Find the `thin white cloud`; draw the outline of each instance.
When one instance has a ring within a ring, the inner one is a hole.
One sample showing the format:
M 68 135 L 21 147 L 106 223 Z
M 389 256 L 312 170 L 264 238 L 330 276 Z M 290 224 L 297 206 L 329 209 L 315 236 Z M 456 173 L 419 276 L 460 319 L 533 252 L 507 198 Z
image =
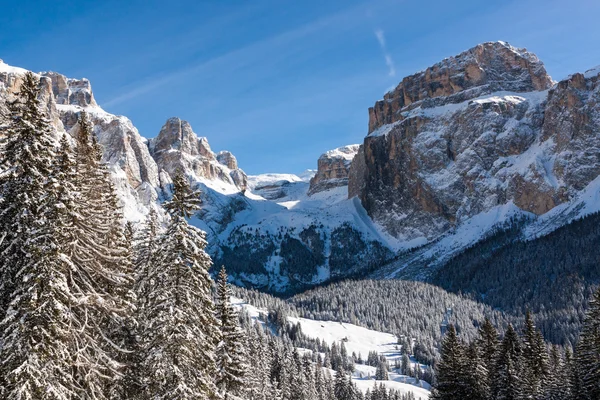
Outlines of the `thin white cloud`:
M 381 48 L 385 50 L 386 45 L 385 40 L 385 35 L 383 31 L 384 30 L 378 29 L 374 32 L 375 34 L 377 39 L 381 47 Z
M 374 32 L 375 35 L 379 44 L 385 60 L 386 65 L 388 68 L 388 72 L 389 76 L 394 77 L 396 73 L 395 66 L 394 62 L 390 54 L 388 53 L 386 45 L 385 35 L 384 31 L 380 29 L 376 29 Z

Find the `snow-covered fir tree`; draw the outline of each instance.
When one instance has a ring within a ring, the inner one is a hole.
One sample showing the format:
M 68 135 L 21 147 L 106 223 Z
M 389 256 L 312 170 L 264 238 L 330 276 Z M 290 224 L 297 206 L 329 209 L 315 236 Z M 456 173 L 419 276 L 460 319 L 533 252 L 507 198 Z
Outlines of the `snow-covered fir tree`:
M 146 317 L 142 322 L 141 336 L 143 380 L 147 397 L 151 399 L 212 399 L 219 394 L 214 380 L 217 373 L 215 351 L 220 338 L 211 291 L 212 281 L 208 271 L 211 265 L 211 260 L 204 250 L 206 246 L 205 233 L 188 224 L 187 220 L 199 207 L 199 193 L 191 189 L 183 173 L 178 172 L 173 181 L 173 198 L 164 205 L 171 217 L 167 230 L 160 238 L 156 259 L 149 268 L 148 279 L 156 285 L 149 294 L 141 312 Z
M 388 380 L 389 378 L 388 370 L 386 361 L 384 360 L 380 360 L 377 366 L 376 370 L 375 379 L 378 380 Z
M 0 397 L 8 399 L 70 399 L 76 396 L 76 384 L 71 373 L 75 343 L 80 339 L 81 322 L 72 312 L 79 300 L 71 293 L 69 282 L 73 264 L 61 245 L 61 238 L 69 227 L 61 216 L 67 205 L 61 201 L 68 198 L 67 186 L 57 179 L 53 166 L 57 165 L 51 126 L 40 107 L 38 81 L 33 74 L 27 72 L 15 100 L 9 104 L 10 122 L 3 130 L 3 151 L 1 185 L 0 221 L 4 240 L 2 246 L 2 310 L 6 310 L 0 323 Z
M 596 399 L 600 398 L 600 289 L 598 289 L 592 297 L 580 338 L 576 352 L 576 373 L 578 380 L 575 394 L 581 399 Z
M 241 396 L 244 392 L 245 377 L 247 369 L 246 339 L 244 333 L 239 326 L 237 313 L 233 309 L 230 302 L 231 292 L 227 281 L 228 277 L 224 265 L 219 272 L 217 287 L 217 317 L 220 323 L 221 341 L 218 346 L 217 351 L 217 366 L 218 372 L 216 384 L 220 391 L 230 396 Z
M 536 329 L 530 312 L 526 313 L 525 329 L 523 339 L 523 361 L 522 394 L 524 399 L 536 399 L 541 397 L 546 386 L 549 373 L 548 356 L 546 345 L 540 332 Z
M 498 348 L 498 332 L 489 319 L 485 318 L 484 322 L 479 329 L 479 337 L 477 340 L 477 346 L 479 349 L 479 355 L 483 368 L 487 371 L 487 375 L 483 378 L 484 380 L 483 385 L 489 390 L 492 384 Z M 488 394 L 487 398 L 491 397 Z
M 436 385 L 432 393 L 432 399 L 443 400 L 461 399 L 466 398 L 469 391 L 468 384 L 465 378 L 467 365 L 464 346 L 461 342 L 456 333 L 454 325 L 449 325 L 448 330 L 442 342 L 441 357 L 436 366 Z
M 495 395 L 498 400 L 507 400 L 518 399 L 522 391 L 522 345 L 517 333 L 510 324 L 499 347 L 498 356 L 495 367 L 495 375 L 492 384 L 492 389 Z
M 99 399 L 120 397 L 124 389 L 122 380 L 127 354 L 131 351 L 127 346 L 123 329 L 130 330 L 135 324 L 133 320 L 134 296 L 132 290 L 133 281 L 130 246 L 125 239 L 123 228 L 123 219 L 106 165 L 101 160 L 101 150 L 92 132 L 92 126 L 85 112 L 80 112 L 76 131 L 75 178 L 76 195 L 74 203 L 73 222 L 73 239 L 69 253 L 77 272 L 73 276 L 73 292 L 80 300 L 80 306 L 75 311 L 83 321 L 87 321 L 84 329 L 88 340 L 80 345 L 76 352 L 76 360 L 73 372 L 84 396 L 92 395 Z
M 24 245 L 27 239 L 27 230 L 32 228 L 38 211 L 36 203 L 42 198 L 49 175 L 53 156 L 52 152 L 53 142 L 49 122 L 43 113 L 39 100 L 38 79 L 30 72 L 24 76 L 20 90 L 12 101 L 8 102 L 8 120 L 2 127 L 0 134 L 1 155 L 0 164 L 2 171 L 0 178 L 0 188 L 2 196 L 0 206 L 0 226 L 1 230 L 0 243 L 1 266 L 0 273 L 0 319 L 4 316 L 12 295 L 15 275 L 26 258 L 26 252 Z

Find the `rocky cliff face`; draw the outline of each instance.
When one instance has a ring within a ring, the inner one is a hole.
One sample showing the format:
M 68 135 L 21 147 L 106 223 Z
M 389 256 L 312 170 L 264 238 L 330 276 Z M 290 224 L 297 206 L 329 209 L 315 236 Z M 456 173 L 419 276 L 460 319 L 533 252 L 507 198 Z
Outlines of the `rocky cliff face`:
M 228 152 L 224 152 L 217 155 L 211 149 L 206 138 L 197 136 L 193 131 L 189 123 L 178 118 L 170 118 L 161 129 L 159 135 L 150 141 L 149 149 L 159 168 L 171 177 L 179 168 L 189 176 L 204 178 L 210 180 L 219 180 L 229 184 L 237 186 L 240 190 L 245 190 L 247 186 L 247 178 L 244 172 L 237 167 L 237 162 L 234 156 Z
M 370 215 L 396 237 L 409 240 L 419 237 L 431 239 L 476 215 L 508 203 L 513 203 L 524 211 L 540 215 L 569 200 L 598 175 L 600 147 L 598 136 L 600 111 L 598 104 L 597 74 L 576 74 L 550 89 L 552 81 L 536 56 L 523 49 L 515 49 L 504 42 L 482 44 L 460 55 L 445 60 L 421 73 L 405 78 L 398 87 L 370 110 L 369 132 L 351 168 L 349 196 L 357 195 Z
M 150 207 L 159 207 L 157 202 L 171 181 L 171 175 L 177 168 L 181 168 L 193 179 L 220 180 L 242 190 L 246 187 L 247 179 L 242 170 L 238 169 L 233 154 L 228 159 L 228 164 L 221 164 L 211 150 L 206 138 L 198 138 L 187 122 L 172 117 L 165 125 L 156 139 L 149 141 L 142 137 L 130 120 L 125 117 L 107 113 L 98 106 L 94 98 L 90 82 L 86 79 L 71 79 L 55 72 L 43 72 L 38 75 L 41 87 L 41 98 L 56 129 L 56 133 L 65 132 L 74 135 L 77 128 L 77 120 L 82 110 L 87 113 L 93 125 L 93 130 L 103 150 L 103 160 L 110 165 L 117 190 L 125 209 L 125 216 L 132 221 L 142 220 Z M 0 104 L 18 90 L 22 77 L 26 70 L 9 66 L 0 60 Z
M 392 91 L 387 93 L 381 101 L 376 102 L 375 106 L 369 109 L 369 133 L 380 127 L 403 119 L 401 111 L 421 105 L 428 108 L 451 103 L 459 103 L 471 98 L 503 90 L 515 92 L 525 92 L 545 90 L 552 86 L 552 80 L 547 74 L 543 65 L 535 55 L 523 49 L 517 49 L 503 42 L 491 42 L 481 44 L 454 57 L 448 58 L 423 71 L 407 77 Z
M 310 181 L 309 195 L 325 190 L 336 187 L 344 186 L 348 186 L 348 174 L 352 160 L 359 149 L 359 145 L 349 145 L 328 151 L 320 156 L 318 160 L 318 168 L 316 174 Z

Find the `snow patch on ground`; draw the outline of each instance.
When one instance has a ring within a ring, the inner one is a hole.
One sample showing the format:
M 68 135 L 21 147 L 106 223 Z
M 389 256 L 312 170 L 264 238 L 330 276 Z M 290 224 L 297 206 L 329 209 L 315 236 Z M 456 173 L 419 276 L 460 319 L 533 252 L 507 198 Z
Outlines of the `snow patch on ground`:
M 339 345 L 343 342 L 350 356 L 354 352 L 361 355 L 364 360 L 370 351 L 377 351 L 379 355 L 384 355 L 392 366 L 395 359 L 401 357 L 397 343 L 397 336 L 372 330 L 355 325 L 330 321 L 320 321 L 303 318 L 287 317 L 290 323 L 301 325 L 302 331 L 306 336 L 314 339 L 318 338 L 324 341 L 330 346 L 335 342 Z M 429 398 L 430 390 L 430 385 L 423 381 L 417 383 L 414 378 L 391 371 L 389 375 L 390 379 L 386 381 L 376 381 L 370 377 L 375 377 L 375 368 L 367 365 L 356 364 L 356 370 L 353 375 L 353 380 L 359 389 L 366 393 L 367 389 L 372 389 L 375 382 L 382 383 L 389 389 L 397 390 L 404 394 L 412 391 L 417 399 L 425 400 Z M 244 310 L 254 322 L 264 324 L 268 311 L 252 306 L 242 299 L 231 297 L 231 303 L 237 311 Z M 417 364 L 412 359 L 412 368 Z

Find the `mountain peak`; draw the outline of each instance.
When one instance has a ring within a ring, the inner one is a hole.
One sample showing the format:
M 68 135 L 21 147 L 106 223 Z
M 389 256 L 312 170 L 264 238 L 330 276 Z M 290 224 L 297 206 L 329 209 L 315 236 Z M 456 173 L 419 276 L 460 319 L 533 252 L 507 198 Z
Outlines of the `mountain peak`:
M 386 124 L 392 123 L 401 119 L 400 110 L 416 107 L 421 104 L 425 107 L 462 102 L 482 95 L 500 91 L 522 92 L 542 91 L 550 88 L 554 83 L 547 73 L 543 64 L 536 55 L 524 49 L 513 47 L 504 41 L 482 43 L 455 56 L 449 57 L 422 71 L 404 78 L 396 88 L 388 93 L 369 110 L 369 133 Z
M 191 126 L 188 122 L 177 117 L 171 117 L 165 122 L 158 135 L 151 143 L 151 149 L 155 154 L 167 150 L 177 150 L 183 153 L 193 156 L 202 156 L 212 160 L 216 158 L 210 147 L 206 138 L 200 138 L 193 130 Z
M 309 195 L 335 187 L 344 186 L 348 184 L 348 176 L 351 163 L 359 149 L 360 145 L 356 144 L 341 147 L 328 151 L 321 155 L 318 160 L 318 169 L 316 173 L 310 180 L 310 184 Z

